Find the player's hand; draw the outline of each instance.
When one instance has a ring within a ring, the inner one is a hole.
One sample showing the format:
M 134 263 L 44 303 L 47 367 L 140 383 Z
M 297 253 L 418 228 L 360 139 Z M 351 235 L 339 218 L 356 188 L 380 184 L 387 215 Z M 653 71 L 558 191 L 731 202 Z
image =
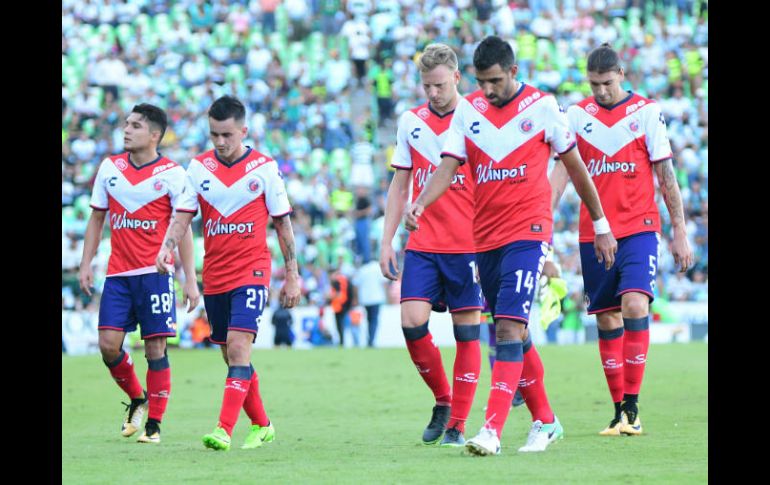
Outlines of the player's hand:
M 173 257 L 173 252 L 163 245 L 161 248 L 156 258 L 155 265 L 156 263 L 156 268 L 160 274 L 165 274 L 169 273 L 173 271 L 172 261 Z
M 694 257 L 687 238 L 686 231 L 683 227 L 682 229 L 675 229 L 673 241 L 671 246 L 671 250 L 675 263 L 678 267 L 680 272 L 686 272 L 688 268 L 692 267 L 694 261 Z
M 398 265 L 395 253 L 392 248 L 393 247 L 389 244 L 382 244 L 382 249 L 380 255 L 380 259 L 379 263 L 383 276 L 390 280 L 395 281 L 398 279 Z
M 198 305 L 200 298 L 200 294 L 196 279 L 188 278 L 184 285 L 183 290 L 183 304 L 187 305 L 187 313 L 192 313 Z
M 410 231 L 418 230 L 419 226 L 417 222 L 418 218 L 421 216 L 425 209 L 423 205 L 418 203 L 416 203 L 409 206 L 406 212 L 405 217 L 405 228 Z
M 299 304 L 301 294 L 298 274 L 294 272 L 287 272 L 286 280 L 279 294 L 279 303 L 285 308 L 292 308 Z
M 542 272 L 542 275 L 547 277 L 548 279 L 553 278 L 559 277 L 559 271 L 556 265 L 551 261 L 545 261 Z
M 93 288 L 94 280 L 94 276 L 93 271 L 90 264 L 81 264 L 78 276 L 80 288 L 83 291 L 90 297 L 93 295 L 91 289 Z
M 615 261 L 615 255 L 617 251 L 617 243 L 611 232 L 605 234 L 595 235 L 594 246 L 595 250 L 595 254 L 599 263 L 605 262 L 604 263 L 606 271 L 611 268 Z

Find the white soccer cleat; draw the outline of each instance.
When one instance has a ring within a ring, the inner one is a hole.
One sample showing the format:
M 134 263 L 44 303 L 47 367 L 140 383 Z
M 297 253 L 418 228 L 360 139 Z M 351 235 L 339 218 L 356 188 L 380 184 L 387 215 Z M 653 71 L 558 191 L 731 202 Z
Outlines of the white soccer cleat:
M 500 441 L 495 430 L 487 427 L 482 427 L 478 435 L 468 440 L 465 445 L 470 453 L 481 456 L 492 455 L 498 455 L 501 451 Z
M 538 420 L 533 422 L 525 445 L 518 449 L 519 452 L 540 452 L 545 451 L 548 445 L 558 439 L 563 438 L 564 430 L 557 417 L 554 414 L 554 423 L 545 424 Z

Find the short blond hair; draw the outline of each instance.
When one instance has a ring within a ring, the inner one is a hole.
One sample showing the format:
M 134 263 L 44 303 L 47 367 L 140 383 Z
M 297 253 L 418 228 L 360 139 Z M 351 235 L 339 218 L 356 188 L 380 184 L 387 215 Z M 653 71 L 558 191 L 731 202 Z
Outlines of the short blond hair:
M 418 68 L 422 72 L 428 72 L 440 65 L 446 65 L 452 71 L 458 70 L 458 60 L 456 55 L 452 48 L 445 44 L 439 43 L 433 43 L 426 46 L 416 63 Z

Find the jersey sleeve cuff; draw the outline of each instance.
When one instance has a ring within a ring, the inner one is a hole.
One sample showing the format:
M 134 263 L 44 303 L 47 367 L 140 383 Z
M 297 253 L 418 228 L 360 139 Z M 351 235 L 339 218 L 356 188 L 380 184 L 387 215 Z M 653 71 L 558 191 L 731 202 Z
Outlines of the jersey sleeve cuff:
M 673 158 L 673 154 L 670 154 L 662 158 L 655 160 L 651 160 L 650 163 L 655 164 L 655 163 L 659 163 L 664 161 L 669 160 Z
M 391 167 L 401 170 L 412 170 L 412 167 L 402 166 L 394 164 L 391 164 Z
M 175 211 L 177 212 L 181 212 L 195 214 L 198 212 L 197 209 L 193 210 L 194 209 L 176 208 Z
M 458 160 L 460 165 L 462 165 L 466 162 L 466 158 L 455 154 L 450 152 L 441 152 L 440 157 L 449 156 Z
M 290 209 L 290 210 L 281 214 L 273 215 L 271 213 L 271 217 L 276 218 L 280 218 L 290 214 L 293 212 L 293 209 Z
M 572 149 L 576 147 L 577 143 L 578 142 L 574 142 L 570 144 L 570 145 L 567 149 L 561 152 L 558 152 L 559 157 L 560 156 L 565 154 L 572 150 Z
M 90 207 L 95 210 L 100 211 L 107 211 L 108 209 L 109 208 L 104 208 L 96 206 L 92 204 L 90 204 Z

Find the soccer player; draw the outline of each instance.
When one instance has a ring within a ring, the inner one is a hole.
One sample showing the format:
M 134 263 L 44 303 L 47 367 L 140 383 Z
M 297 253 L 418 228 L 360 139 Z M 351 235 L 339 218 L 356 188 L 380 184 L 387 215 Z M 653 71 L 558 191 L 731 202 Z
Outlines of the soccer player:
M 111 252 L 99 310 L 98 339 L 103 360 L 117 384 L 130 398 L 121 432 L 124 437 L 130 437 L 141 427 L 144 416 L 148 416 L 144 431 L 137 441 L 145 443 L 160 443 L 160 425 L 170 396 L 171 384 L 170 366 L 166 351 L 166 338 L 176 336 L 176 312 L 173 276 L 156 272 L 154 259 L 172 217 L 173 206 L 181 195 L 184 184 L 184 169 L 158 153 L 157 149 L 167 127 L 167 116 L 163 110 L 150 104 L 139 104 L 134 107 L 124 124 L 124 145 L 126 152 L 103 159 L 96 176 L 91 199 L 92 212 L 87 225 L 79 274 L 80 288 L 91 297 L 94 280 L 92 262 L 97 252 L 107 212 L 110 214 Z M 200 297 L 194 265 L 192 235 L 188 230 L 181 239 L 179 250 L 185 276 L 183 292 L 190 313 L 197 305 Z M 136 376 L 132 359 L 122 348 L 126 333 L 134 331 L 139 323 L 148 365 L 145 391 Z
M 530 342 L 524 342 L 534 291 L 544 264 L 552 231 L 551 188 L 546 174 L 551 148 L 561 154 L 579 194 L 586 204 L 597 227 L 596 255 L 608 268 L 613 264 L 616 244 L 602 211 L 596 190 L 575 147 L 574 137 L 568 129 L 566 117 L 560 110 L 554 97 L 515 80 L 518 69 L 510 44 L 498 37 L 489 35 L 475 49 L 473 61 L 480 90 L 466 96 L 458 104 L 442 150 L 442 162 L 406 215 L 406 229 L 415 230 L 424 211 L 446 191 L 459 167 L 468 161 L 475 180 L 475 196 L 474 235 L 482 289 L 495 318 L 497 346 L 485 423 L 478 435 L 465 443 L 470 452 L 481 455 L 499 454 L 500 438 L 520 377 L 533 384 L 521 389 L 534 420 L 526 443 L 519 451 L 544 451 L 549 443 L 563 436 L 563 428 L 550 408 L 543 383 L 543 365 Z
M 239 100 L 231 96 L 222 96 L 214 102 L 208 112 L 210 136 L 215 148 L 193 158 L 188 166 L 184 192 L 176 206 L 176 211 L 155 264 L 161 272 L 169 264 L 171 252 L 187 229 L 195 213 L 200 209 L 202 214 L 205 255 L 203 269 L 204 302 L 212 329 L 211 341 L 220 345 L 228 370 L 219 420 L 215 430 L 203 437 L 204 446 L 217 450 L 230 450 L 232 432 L 242 406 L 251 420 L 251 430 L 242 448 L 251 449 L 274 440 L 275 430 L 265 411 L 259 391 L 258 376 L 250 362 L 251 351 L 268 299 L 268 290 L 271 274 L 271 257 L 266 241 L 268 216 L 272 217 L 285 263 L 286 279 L 279 296 L 281 306 L 292 309 L 299 302 L 300 292 L 294 237 L 289 216 L 291 209 L 282 177 L 275 160 L 243 144 L 248 129 L 245 123 L 245 108 Z
M 436 401 L 429 424 L 424 430 L 422 438 L 424 444 L 435 444 L 444 435 L 441 446 L 464 446 L 464 427 L 474 398 L 481 364 L 479 333 L 480 312 L 482 306 L 473 239 L 473 183 L 469 168 L 463 167 L 452 179 L 450 194 L 425 213 L 421 228 L 410 235 L 406 248 L 401 290 L 401 322 L 409 354 L 420 375 L 433 393 Z M 380 264 L 383 275 L 392 280 L 397 280 L 397 263 L 391 242 L 409 198 L 410 185 L 416 198 L 440 162 L 440 151 L 460 96 L 457 89 L 460 78 L 456 54 L 445 44 L 431 44 L 426 47 L 417 63 L 428 102 L 404 113 L 398 122 L 397 145 L 392 164 L 397 169 L 388 191 Z M 443 366 L 440 352 L 434 343 L 428 326 L 431 309 L 445 303 L 451 313 L 457 348 L 453 372 L 453 389 L 449 384 Z M 452 229 L 447 230 L 446 225 L 450 220 Z
M 624 77 L 618 54 L 606 43 L 589 53 L 587 71 L 593 95 L 568 109 L 567 114 L 572 132 L 576 135 L 579 151 L 598 190 L 612 228 L 618 239 L 617 263 L 608 271 L 592 258 L 594 231 L 585 207 L 581 207 L 579 237 L 585 293 L 588 303 L 587 313 L 597 315 L 600 357 L 615 410 L 613 420 L 599 435 L 638 435 L 643 433 L 638 411 L 638 397 L 643 377 L 649 344 L 649 304 L 653 300 L 661 228 L 653 181 L 654 170 L 669 213 L 673 230 L 672 254 L 682 273 L 692 265 L 693 258 L 686 234 L 684 213 L 680 192 L 672 164 L 672 153 L 663 115 L 658 103 L 621 88 Z M 551 175 L 554 192 L 552 205 L 555 210 L 567 182 L 565 168 L 558 163 Z

